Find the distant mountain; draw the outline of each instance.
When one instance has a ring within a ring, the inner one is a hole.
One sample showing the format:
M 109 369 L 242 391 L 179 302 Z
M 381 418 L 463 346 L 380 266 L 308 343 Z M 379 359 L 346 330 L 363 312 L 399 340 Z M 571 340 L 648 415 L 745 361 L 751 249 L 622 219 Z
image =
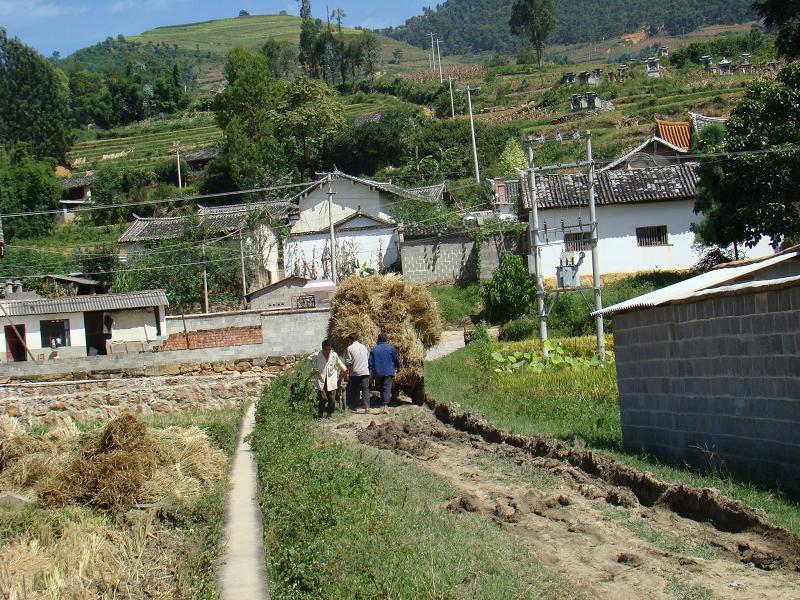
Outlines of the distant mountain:
M 639 31 L 643 28 L 675 35 L 685 34 L 706 25 L 742 23 L 758 18 L 752 7 L 753 0 L 555 0 L 556 12 L 556 25 L 549 41 L 553 43 L 570 44 L 599 40 Z M 452 54 L 487 51 L 512 52 L 519 47 L 521 40 L 510 33 L 508 23 L 514 0 L 447 0 L 435 9 L 425 8 L 423 14 L 407 20 L 404 25 L 385 30 L 381 33 L 419 47 L 430 47 L 429 31 L 434 31 L 443 42 L 443 51 Z

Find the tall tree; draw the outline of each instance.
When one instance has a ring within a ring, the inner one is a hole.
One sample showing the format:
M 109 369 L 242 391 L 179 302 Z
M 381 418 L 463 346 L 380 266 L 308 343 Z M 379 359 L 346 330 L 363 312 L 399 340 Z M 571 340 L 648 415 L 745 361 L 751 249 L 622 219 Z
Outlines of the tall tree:
M 285 40 L 277 40 L 273 38 L 268 38 L 261 51 L 269 63 L 270 72 L 275 79 L 283 78 L 287 77 L 297 70 L 297 66 L 298 56 L 297 47 L 290 42 Z
M 10 149 L 18 142 L 28 143 L 35 157 L 53 157 L 62 161 L 70 144 L 67 82 L 61 73 L 46 59 L 16 38 L 9 39 L 5 29 L 0 28 L 0 142 Z
M 780 54 L 790 59 L 800 58 L 800 0 L 765 0 L 761 2 L 757 2 L 753 5 L 760 13 L 768 27 L 778 27 L 778 33 L 776 47 Z
M 0 209 L 1 213 L 37 212 L 57 209 L 63 190 L 54 176 L 55 164 L 52 159 L 36 161 L 31 157 L 29 145 L 19 142 L 9 155 L 0 146 Z M 35 215 L 31 216 L 3 219 L 5 238 L 14 237 L 26 238 L 50 235 L 54 224 L 53 215 Z
M 545 44 L 555 24 L 555 14 L 552 0 L 516 0 L 513 6 L 509 25 L 513 34 L 527 37 L 536 52 L 537 62 L 541 67 Z
M 317 26 L 311 15 L 311 4 L 310 0 L 299 0 L 300 4 L 300 16 L 302 20 L 299 47 L 299 60 L 305 72 L 311 76 L 317 76 L 318 72 L 319 64 L 316 50 L 319 31 Z
M 704 215 L 696 230 L 704 242 L 725 247 L 735 243 L 743 243 L 752 247 L 764 236 L 770 237 L 775 245 L 800 242 L 800 149 L 800 75 L 800 64 L 796 63 L 782 69 L 776 84 L 756 83 L 750 86 L 743 101 L 738 104 L 727 123 L 724 150 L 733 152 L 750 151 L 768 151 L 763 153 L 745 154 L 723 158 L 712 158 L 702 162 L 700 169 L 701 180 L 695 210 Z
M 79 127 L 95 124 L 101 127 L 108 127 L 113 123 L 112 100 L 111 95 L 101 75 L 85 69 L 77 62 L 69 73 L 70 105 L 70 114 L 73 125 Z

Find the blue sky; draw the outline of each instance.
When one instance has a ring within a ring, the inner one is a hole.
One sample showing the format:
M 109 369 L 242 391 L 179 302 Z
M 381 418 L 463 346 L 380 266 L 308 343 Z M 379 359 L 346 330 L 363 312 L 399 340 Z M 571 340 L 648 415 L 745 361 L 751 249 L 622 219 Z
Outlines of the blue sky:
M 18 37 L 47 56 L 57 49 L 64 56 L 77 49 L 120 34 L 131 35 L 156 27 L 237 16 L 240 9 L 245 9 L 254 14 L 272 14 L 285 10 L 291 14 L 298 14 L 297 2 L 290 0 L 243 0 L 233 3 L 204 0 L 81 0 L 67 1 L 45 0 L 0 0 L 0 25 L 8 30 L 10 35 Z M 406 18 L 420 13 L 422 7 L 432 3 L 419 0 L 406 0 L 402 2 L 388 2 L 373 0 L 326 0 L 330 8 L 343 8 L 348 15 L 345 20 L 346 25 L 374 28 L 401 24 Z M 323 18 L 325 14 L 325 1 L 312 1 L 314 15 Z

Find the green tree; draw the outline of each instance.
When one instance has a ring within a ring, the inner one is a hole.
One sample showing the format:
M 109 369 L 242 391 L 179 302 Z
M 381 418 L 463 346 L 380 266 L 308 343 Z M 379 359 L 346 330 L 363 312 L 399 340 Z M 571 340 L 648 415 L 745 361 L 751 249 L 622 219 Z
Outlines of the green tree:
M 342 106 L 335 91 L 324 83 L 304 76 L 298 76 L 287 83 L 281 99 L 272 114 L 277 133 L 284 146 L 287 156 L 298 168 L 302 176 L 312 177 L 326 147 L 341 134 L 345 126 Z
M 299 60 L 305 72 L 310 76 L 318 76 L 319 63 L 316 49 L 319 30 L 311 15 L 311 4 L 310 0 L 300 0 L 300 5 L 301 29 L 299 45 Z
M 528 161 L 524 151 L 521 145 L 517 139 L 511 138 L 507 142 L 498 162 L 498 167 L 501 177 L 512 178 L 517 178 L 518 174 L 517 169 L 526 169 L 528 166 Z
M 555 14 L 552 0 L 516 0 L 513 6 L 509 23 L 510 28 L 513 34 L 527 37 L 536 52 L 537 63 L 541 67 L 545 43 L 555 24 Z
M 51 160 L 36 161 L 31 157 L 29 147 L 19 142 L 9 156 L 0 146 L 0 212 L 5 213 L 36 212 L 57 209 L 63 192 L 54 175 L 55 163 Z M 6 242 L 10 238 L 25 238 L 45 236 L 53 232 L 54 215 L 34 215 L 24 217 L 4 218 L 3 225 Z
M 120 224 L 132 220 L 134 214 L 147 217 L 153 214 L 154 206 L 145 204 L 139 207 L 134 205 L 148 200 L 150 191 L 155 184 L 157 179 L 155 172 L 148 169 L 140 169 L 124 163 L 111 163 L 103 166 L 95 172 L 92 185 L 93 201 L 100 205 L 117 206 L 113 208 L 91 212 L 91 217 L 96 225 Z
M 778 27 L 778 33 L 776 47 L 780 54 L 790 59 L 800 58 L 800 2 L 796 0 L 765 0 L 761 2 L 757 2 L 753 5 L 760 13 L 768 27 Z
M 800 64 L 795 63 L 781 70 L 776 84 L 762 83 L 751 84 L 744 99 L 735 108 L 727 125 L 724 149 L 732 152 L 769 150 L 768 152 L 709 159 L 701 163 L 699 194 L 694 211 L 704 214 L 696 230 L 705 243 L 726 247 L 734 243 L 743 243 L 751 247 L 757 244 L 763 236 L 769 236 L 775 246 L 800 241 L 800 195 L 800 149 L 800 110 Z
M 103 78 L 100 74 L 88 71 L 78 63 L 72 68 L 69 77 L 70 103 L 70 117 L 74 126 L 81 127 L 91 124 L 106 128 L 112 125 L 113 121 L 112 98 Z
M 297 48 L 292 44 L 285 40 L 276 40 L 273 38 L 269 38 L 262 47 L 261 51 L 267 60 L 272 77 L 276 79 L 289 77 L 292 73 L 296 72 L 298 59 Z
M 6 30 L 0 27 L 0 141 L 9 149 L 19 142 L 28 143 L 35 157 L 52 157 L 62 161 L 70 145 L 70 132 L 68 118 L 68 93 L 65 78 L 52 64 L 33 49 L 25 45 L 17 38 L 8 38 Z
M 493 323 L 513 320 L 529 313 L 535 296 L 535 281 L 528 271 L 520 257 L 511 253 L 505 253 L 498 268 L 494 270 L 492 280 L 484 283 L 482 291 L 483 301 L 487 317 Z

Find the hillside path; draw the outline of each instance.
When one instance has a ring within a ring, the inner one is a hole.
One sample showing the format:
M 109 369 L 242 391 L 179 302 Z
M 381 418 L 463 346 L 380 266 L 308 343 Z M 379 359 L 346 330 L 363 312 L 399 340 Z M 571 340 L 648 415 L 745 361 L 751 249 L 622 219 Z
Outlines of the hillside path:
M 270 596 L 267 581 L 261 515 L 257 500 L 257 470 L 254 456 L 247 438 L 253 430 L 255 422 L 255 405 L 251 404 L 244 417 L 231 469 L 231 484 L 226 501 L 226 515 L 224 529 L 225 545 L 223 563 L 220 574 L 221 600 L 269 600 Z

